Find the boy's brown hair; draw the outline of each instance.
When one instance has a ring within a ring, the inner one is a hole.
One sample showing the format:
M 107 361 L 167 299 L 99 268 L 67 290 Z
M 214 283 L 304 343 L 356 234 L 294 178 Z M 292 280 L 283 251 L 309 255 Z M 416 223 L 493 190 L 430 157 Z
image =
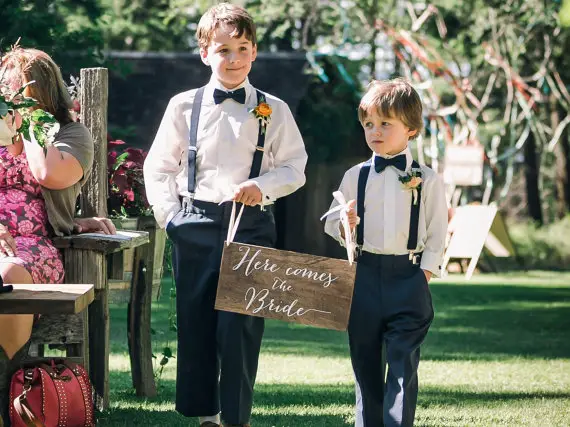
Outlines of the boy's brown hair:
M 420 134 L 423 127 L 422 112 L 422 104 L 419 95 L 411 85 L 409 81 L 403 78 L 397 78 L 390 80 L 383 81 L 373 80 L 368 86 L 366 92 L 362 98 L 358 110 L 358 117 L 361 123 L 365 120 L 373 109 L 383 116 L 400 120 L 411 130 L 418 131 L 409 139 L 414 139 Z
M 220 3 L 210 8 L 201 18 L 198 25 L 196 35 L 200 49 L 207 49 L 213 37 L 215 30 L 224 26 L 229 26 L 235 28 L 230 37 L 239 38 L 245 34 L 246 39 L 252 42 L 253 47 L 256 45 L 256 29 L 255 24 L 251 16 L 243 7 L 227 3 Z

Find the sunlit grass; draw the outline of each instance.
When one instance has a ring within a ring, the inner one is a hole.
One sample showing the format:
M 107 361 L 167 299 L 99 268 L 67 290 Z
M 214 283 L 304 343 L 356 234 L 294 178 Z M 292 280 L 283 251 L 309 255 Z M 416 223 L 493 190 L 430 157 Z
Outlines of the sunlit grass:
M 420 392 L 415 426 L 570 426 L 570 273 L 529 272 L 516 274 L 475 276 L 470 283 L 455 275 L 431 284 L 436 317 L 422 351 L 420 370 Z M 342 333 L 268 320 L 260 363 L 252 421 L 255 427 L 353 426 L 354 389 L 346 335 Z M 111 409 L 98 417 L 101 426 L 197 426 L 197 421 L 185 419 L 174 411 L 175 369 L 176 359 L 167 365 L 161 379 L 159 396 L 154 399 L 137 398 L 132 389 L 126 343 L 126 306 L 112 306 Z M 167 297 L 154 305 L 153 323 L 156 352 L 166 344 L 175 345 L 174 335 L 166 331 Z

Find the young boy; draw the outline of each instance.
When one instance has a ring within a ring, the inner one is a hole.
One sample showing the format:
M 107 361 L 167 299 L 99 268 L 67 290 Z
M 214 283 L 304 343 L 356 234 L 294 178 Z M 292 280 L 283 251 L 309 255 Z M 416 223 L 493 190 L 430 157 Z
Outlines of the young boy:
M 270 247 L 275 245 L 275 224 L 271 204 L 277 199 L 295 191 L 305 183 L 304 170 L 307 158 L 302 138 L 288 106 L 278 98 L 260 92 L 251 85 L 247 78 L 257 54 L 255 25 L 247 11 L 236 5 L 221 3 L 208 10 L 198 24 L 197 35 L 202 61 L 211 68 L 212 76 L 206 87 L 181 93 L 171 99 L 145 163 L 144 170 L 147 195 L 160 226 L 165 227 L 173 243 L 173 261 L 177 295 L 178 339 L 176 409 L 187 417 L 199 417 L 201 427 L 220 425 L 223 419 L 224 426 L 248 426 L 252 407 L 252 398 L 264 325 L 262 318 L 215 311 L 214 306 L 222 252 L 233 201 L 246 204 L 235 239 L 240 242 Z
M 345 209 L 351 230 L 356 227 L 356 240 L 361 252 L 358 260 L 355 287 L 348 330 L 351 356 L 356 382 L 356 427 L 413 426 L 418 388 L 417 373 L 420 352 L 419 348 L 427 333 L 433 318 L 432 302 L 428 284 L 432 275 L 439 276 L 447 224 L 447 210 L 443 182 L 434 171 L 413 161 L 407 141 L 417 137 L 422 128 L 422 106 L 419 96 L 405 79 L 397 79 L 389 81 L 372 81 L 358 108 L 359 119 L 363 127 L 367 144 L 374 153 L 372 159 L 353 167 L 346 172 L 339 189 L 348 201 Z M 328 219 L 325 226 L 326 233 L 345 244 L 337 215 Z M 385 367 L 381 357 L 384 344 L 389 368 L 385 384 Z

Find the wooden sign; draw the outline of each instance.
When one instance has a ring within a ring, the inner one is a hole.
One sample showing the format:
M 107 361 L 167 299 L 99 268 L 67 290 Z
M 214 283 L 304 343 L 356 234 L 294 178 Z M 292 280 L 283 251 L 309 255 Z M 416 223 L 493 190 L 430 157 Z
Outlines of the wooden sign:
M 457 186 L 477 186 L 482 184 L 483 174 L 484 148 L 479 145 L 456 145 L 448 144 L 445 149 L 444 166 L 444 170 L 443 177 L 445 182 Z
M 451 258 L 471 259 L 466 274 L 466 279 L 470 279 L 474 271 L 483 248 L 488 237 L 489 233 L 497 212 L 497 207 L 493 205 L 468 205 L 457 208 L 454 215 L 449 223 L 448 230 L 451 234 L 448 247 L 445 252 L 442 268 L 444 271 Z
M 215 309 L 262 317 L 288 321 L 330 329 L 346 330 L 350 313 L 356 270 L 356 264 L 351 265 L 344 260 L 309 255 L 234 242 L 224 247 L 215 305 Z

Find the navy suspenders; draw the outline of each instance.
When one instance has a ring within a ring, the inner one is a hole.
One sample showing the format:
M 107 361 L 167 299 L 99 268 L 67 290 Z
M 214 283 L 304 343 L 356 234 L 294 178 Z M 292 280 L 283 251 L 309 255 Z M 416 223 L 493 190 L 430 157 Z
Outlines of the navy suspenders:
M 188 189 L 191 201 L 194 199 L 196 187 L 196 174 L 197 142 L 198 125 L 202 102 L 205 86 L 198 89 L 195 95 L 193 103 L 190 124 L 189 140 L 188 163 Z M 261 124 L 259 127 L 257 144 L 253 158 L 250 174 L 248 180 L 259 176 L 261 169 L 265 140 L 265 133 Z M 265 102 L 265 95 L 257 89 L 257 103 Z
M 361 251 L 364 243 L 364 225 L 365 211 L 364 204 L 366 192 L 365 192 L 372 162 L 371 158 L 362 165 L 359 173 L 357 193 L 357 212 L 361 222 L 357 225 L 356 242 Z M 412 197 L 410 218 L 409 235 L 407 246 L 409 252 L 411 261 L 415 264 L 417 263 L 416 255 L 414 255 L 418 241 L 419 214 L 421 203 L 421 184 L 417 189 L 417 203 L 414 203 L 414 197 Z M 415 160 L 412 163 L 412 169 L 420 169 L 419 165 Z
M 260 173 L 264 151 L 264 147 L 266 134 L 266 129 L 259 122 L 257 145 L 254 154 L 250 174 L 248 179 L 250 179 L 258 177 Z M 256 89 L 257 99 L 257 105 L 263 102 L 266 102 L 265 97 L 263 93 Z
M 357 199 L 357 213 L 360 218 L 360 222 L 358 223 L 357 228 L 356 242 L 358 247 L 362 249 L 364 241 L 364 216 L 365 210 L 364 206 L 366 185 L 368 180 L 370 170 L 372 162 L 371 158 L 362 165 L 360 172 L 358 180 Z
M 197 147 L 197 137 L 199 118 L 205 86 L 198 89 L 194 98 L 191 116 L 189 139 L 190 142 L 188 154 L 188 189 L 192 202 L 195 194 L 196 180 L 196 169 Z

